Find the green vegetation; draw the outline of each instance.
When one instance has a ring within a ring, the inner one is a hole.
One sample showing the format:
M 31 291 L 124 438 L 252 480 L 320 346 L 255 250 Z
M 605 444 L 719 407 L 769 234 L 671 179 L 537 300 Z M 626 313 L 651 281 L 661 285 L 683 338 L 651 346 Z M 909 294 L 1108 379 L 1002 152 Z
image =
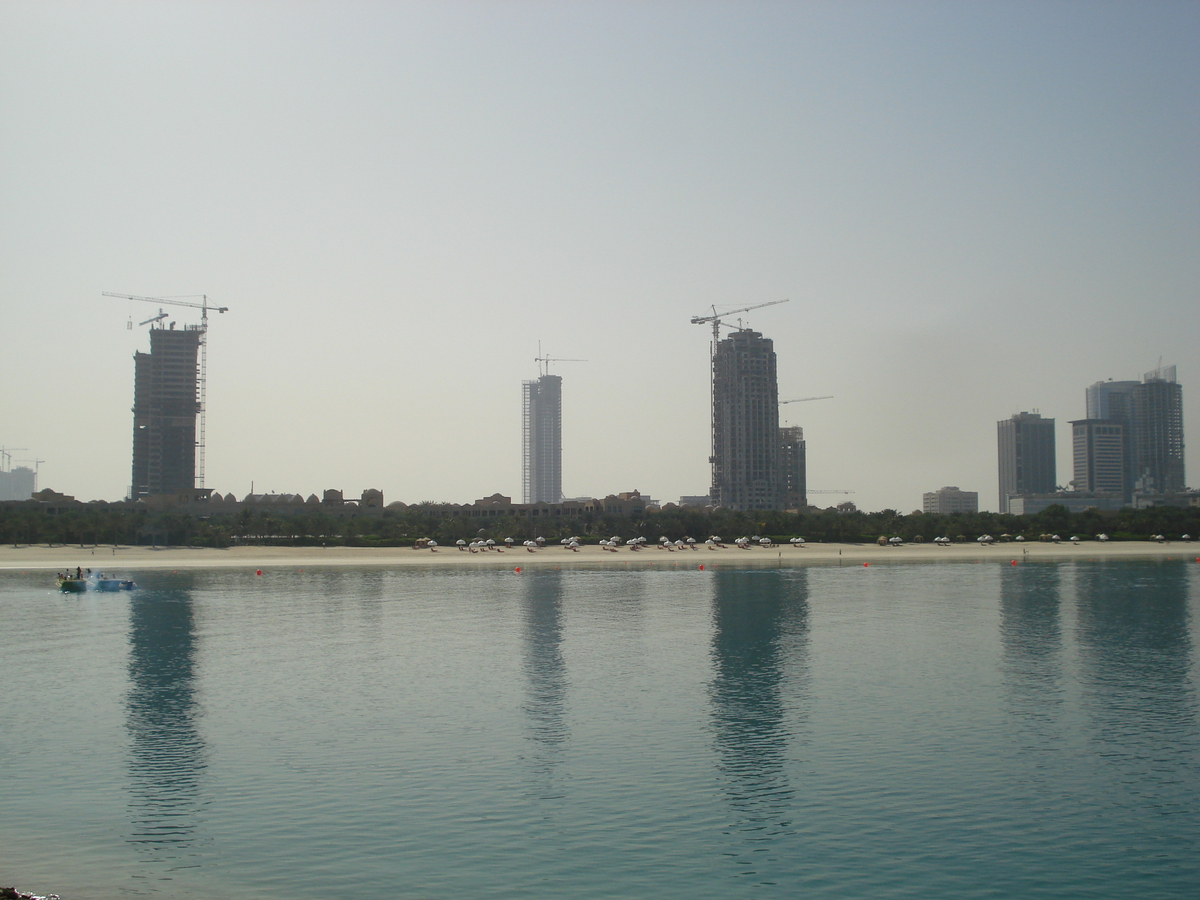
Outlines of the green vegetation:
M 330 511 L 319 508 L 251 508 L 199 516 L 176 510 L 157 511 L 96 503 L 58 509 L 53 514 L 31 504 L 0 504 L 0 541 L 10 544 L 108 544 L 224 547 L 236 544 L 386 546 L 410 546 L 418 537 L 432 538 L 444 546 L 458 539 L 492 538 L 499 542 L 508 536 L 520 541 L 541 536 L 551 543 L 575 535 L 590 543 L 609 536 L 681 539 L 687 536 L 702 540 L 715 533 L 730 541 L 740 536 L 764 535 L 780 542 L 799 535 L 811 542 L 875 543 L 880 536 L 929 541 L 940 535 L 971 541 L 984 534 L 1035 539 L 1047 532 L 1089 540 L 1104 532 L 1114 540 L 1147 540 L 1160 533 L 1173 541 L 1185 533 L 1200 537 L 1200 508 L 1157 507 L 1153 509 L 1074 513 L 1055 505 L 1035 515 L 1019 517 L 986 512 L 948 515 L 901 514 L 892 509 L 875 512 L 823 510 L 800 513 L 714 511 L 679 507 L 630 517 L 599 513 L 532 519 L 511 515 L 476 517 L 451 515 L 444 507 L 428 504 L 378 511 Z

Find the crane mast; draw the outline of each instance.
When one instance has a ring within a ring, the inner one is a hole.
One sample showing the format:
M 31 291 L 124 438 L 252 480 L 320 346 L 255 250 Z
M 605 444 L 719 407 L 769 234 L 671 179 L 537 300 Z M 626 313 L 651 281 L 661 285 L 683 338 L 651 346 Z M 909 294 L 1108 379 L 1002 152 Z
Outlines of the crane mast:
M 201 310 L 200 340 L 200 358 L 198 376 L 198 435 L 196 441 L 196 463 L 195 486 L 203 489 L 205 478 L 206 414 L 206 372 L 208 313 L 210 309 L 222 314 L 228 311 L 228 307 L 212 306 L 208 304 L 206 295 L 198 295 L 202 301 L 198 303 L 172 298 L 162 298 L 107 292 L 101 294 L 106 297 L 197 309 Z M 139 324 L 157 323 L 167 316 L 160 308 L 158 315 Z

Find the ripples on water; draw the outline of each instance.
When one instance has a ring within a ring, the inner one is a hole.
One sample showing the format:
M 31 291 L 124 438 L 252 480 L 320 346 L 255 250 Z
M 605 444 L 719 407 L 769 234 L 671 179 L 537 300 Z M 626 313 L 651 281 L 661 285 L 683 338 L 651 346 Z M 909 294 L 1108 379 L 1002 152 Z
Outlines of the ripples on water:
M 266 898 L 485 897 L 1194 897 L 1200 880 L 1200 742 L 1195 644 L 1200 567 L 1173 563 L 1069 564 L 1008 566 L 958 565 L 708 571 L 658 567 L 567 571 L 364 571 L 140 573 L 134 595 L 58 595 L 38 576 L 0 576 L 0 879 L 88 900 L 133 896 L 185 898 L 207 891 Z

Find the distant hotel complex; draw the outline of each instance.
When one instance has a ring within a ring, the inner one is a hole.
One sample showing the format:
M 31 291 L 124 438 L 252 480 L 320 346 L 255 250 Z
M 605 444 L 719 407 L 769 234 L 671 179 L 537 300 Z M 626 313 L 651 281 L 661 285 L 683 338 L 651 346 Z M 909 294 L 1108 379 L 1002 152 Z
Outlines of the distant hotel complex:
M 948 486 L 933 492 L 926 492 L 923 496 L 923 512 L 930 514 L 971 513 L 978 512 L 978 493 L 971 491 L 962 491 L 956 486 Z

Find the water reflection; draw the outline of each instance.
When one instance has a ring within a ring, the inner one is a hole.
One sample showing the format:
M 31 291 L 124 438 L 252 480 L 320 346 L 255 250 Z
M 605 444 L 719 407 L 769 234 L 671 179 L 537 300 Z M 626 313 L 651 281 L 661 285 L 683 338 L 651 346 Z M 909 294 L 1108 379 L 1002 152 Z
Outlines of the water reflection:
M 791 797 L 786 765 L 792 723 L 797 713 L 788 711 L 807 691 L 808 593 L 806 570 L 716 571 L 714 576 L 712 660 L 714 673 L 709 692 L 718 763 L 728 803 L 735 813 L 734 826 L 752 842 L 769 842 L 793 831 Z M 765 860 L 746 860 L 740 863 L 761 866 Z
M 561 647 L 563 635 L 563 577 L 560 571 L 529 572 L 522 580 L 524 620 L 523 637 L 523 669 L 526 681 L 526 700 L 523 707 L 528 735 L 534 745 L 535 767 L 548 779 L 569 738 L 566 716 L 567 673 Z
M 195 694 L 196 638 L 191 595 L 187 589 L 177 588 L 141 589 L 130 597 L 129 660 L 129 687 L 126 700 L 126 727 L 130 737 L 129 765 L 131 830 L 127 840 L 160 858 L 173 858 L 187 854 L 196 838 L 196 814 L 201 803 L 200 782 L 205 766 L 205 748 L 197 726 L 198 708 Z
M 1000 634 L 1003 651 L 1003 673 L 1010 698 L 1023 714 L 1044 717 L 1062 703 L 1063 643 L 1061 612 L 1061 575 L 1059 566 L 1025 564 L 1002 572 L 1000 588 Z
M 1189 580 L 1186 566 L 1178 562 L 1156 562 L 1136 565 L 1101 564 L 1077 568 L 1078 627 L 1084 692 L 1100 739 L 1110 760 L 1126 754 L 1125 747 L 1157 746 L 1161 752 L 1155 761 L 1162 762 L 1186 745 L 1196 752 L 1196 699 L 1190 676 L 1193 649 L 1189 626 Z M 1137 765 L 1153 764 L 1138 750 Z

